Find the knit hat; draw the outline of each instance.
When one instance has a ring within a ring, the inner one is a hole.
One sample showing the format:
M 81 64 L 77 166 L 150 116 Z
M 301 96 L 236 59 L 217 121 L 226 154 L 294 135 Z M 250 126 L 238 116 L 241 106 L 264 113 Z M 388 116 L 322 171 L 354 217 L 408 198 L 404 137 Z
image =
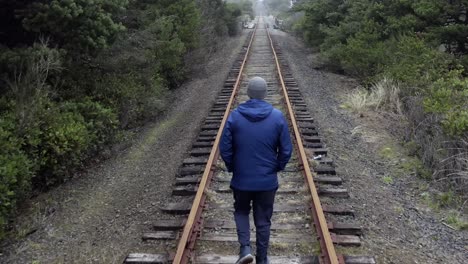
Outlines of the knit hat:
M 266 97 L 267 89 L 267 84 L 265 80 L 263 78 L 259 77 L 255 77 L 251 79 L 250 80 L 248 84 L 247 91 L 248 96 L 252 99 L 263 99 Z

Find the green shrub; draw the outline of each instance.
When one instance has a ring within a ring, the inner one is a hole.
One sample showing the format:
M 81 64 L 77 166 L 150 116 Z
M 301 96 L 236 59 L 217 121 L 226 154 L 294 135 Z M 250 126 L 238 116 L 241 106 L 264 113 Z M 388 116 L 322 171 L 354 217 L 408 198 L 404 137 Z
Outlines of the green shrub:
M 142 20 L 145 27 L 145 42 L 150 43 L 148 46 L 147 56 L 153 65 L 155 75 L 159 75 L 168 81 L 169 87 L 174 88 L 179 87 L 186 77 L 186 69 L 184 61 L 184 56 L 190 51 L 199 46 L 199 30 L 201 22 L 200 12 L 194 0 L 162 0 L 155 3 L 148 4 L 148 10 Z
M 82 161 L 86 158 L 86 153 L 89 148 L 93 136 L 88 130 L 87 125 L 83 117 L 80 113 L 74 111 L 70 111 L 51 104 L 48 108 L 44 109 L 40 127 L 40 137 L 41 143 L 37 146 L 38 150 L 38 161 L 40 167 L 37 180 L 40 184 L 48 185 L 63 181 L 73 169 L 80 165 Z
M 438 203 L 440 207 L 447 207 L 454 204 L 459 204 L 459 197 L 452 191 L 446 191 L 448 192 L 438 193 L 436 197 Z
M 198 40 L 198 36 L 200 21 L 200 12 L 195 1 L 193 0 L 180 0 L 176 1 L 170 0 L 165 0 L 161 3 L 164 7 L 159 10 L 165 10 L 161 13 L 166 16 L 174 19 L 173 23 L 175 25 L 173 30 L 178 33 L 176 34 L 184 44 L 185 47 L 190 50 L 197 47 L 199 42 Z
M 423 164 L 421 160 L 415 157 L 412 157 L 400 164 L 400 166 L 404 173 L 409 173 L 413 174 L 418 177 L 423 179 L 430 180 L 433 178 L 432 172 Z
M 339 63 L 347 73 L 357 76 L 363 79 L 367 79 L 381 72 L 384 64 L 388 60 L 387 47 L 383 42 L 378 41 L 377 35 L 370 33 L 359 33 L 355 36 L 348 39 L 346 45 L 337 45 L 327 50 L 325 54 L 331 61 Z M 328 45 L 327 41 L 322 45 Z
M 0 150 L 0 237 L 2 237 L 4 228 L 15 207 L 16 203 L 26 198 L 25 194 L 29 191 L 33 183 L 35 187 L 44 187 L 62 181 L 82 163 L 89 155 L 89 151 L 97 151 L 102 146 L 111 142 L 116 132 L 117 121 L 116 113 L 98 103 L 86 98 L 78 102 L 67 102 L 59 104 L 48 101 L 39 106 L 39 112 L 33 120 L 23 129 L 22 133 L 18 133 L 19 128 L 16 116 L 10 109 L 14 109 L 14 103 L 5 104 L 4 114 L 0 117 L 0 142 L 2 146 Z
M 225 11 L 224 20 L 227 27 L 229 36 L 233 36 L 237 34 L 239 29 L 239 27 L 238 18 L 241 16 L 242 12 L 240 5 L 239 5 L 235 3 L 226 3 L 225 7 Z
M 178 33 L 174 31 L 176 26 L 173 17 L 163 17 L 158 20 L 158 23 L 155 23 L 153 28 L 152 33 L 158 36 L 158 40 L 151 52 L 151 55 L 155 63 L 155 71 L 165 77 L 172 88 L 178 87 L 185 77 L 186 73 L 183 57 L 187 49 L 183 41 L 178 37 Z
M 24 75 L 26 71 L 31 71 L 31 65 L 36 64 L 41 61 L 45 61 L 52 62 L 53 70 L 60 68 L 61 61 L 62 51 L 48 47 L 47 44 L 49 43 L 35 43 L 31 46 L 26 48 L 13 48 L 11 49 L 0 45 L 0 77 L 5 80 L 9 79 L 13 79 L 19 76 L 13 76 L 21 71 Z
M 96 88 L 94 92 L 94 97 L 101 101 L 106 105 L 115 109 L 119 116 L 119 122 L 121 127 L 126 127 L 134 125 L 140 121 L 158 114 L 165 107 L 165 97 L 167 90 L 162 79 L 157 76 L 149 80 L 145 80 L 133 74 L 125 75 L 106 75 L 101 79 L 96 82 Z
M 116 133 L 118 125 L 117 115 L 114 112 L 110 107 L 105 107 L 101 104 L 93 101 L 89 98 L 84 98 L 86 99 L 76 102 L 65 102 L 62 107 L 65 111 L 78 113 L 83 116 L 90 137 L 89 139 L 91 144 L 90 149 L 96 151 L 101 147 L 112 142 Z
M 458 61 L 462 68 L 463 67 L 464 69 L 468 69 L 468 55 L 461 55 L 458 59 Z
M 431 113 L 439 114 L 443 116 L 442 124 L 449 135 L 456 136 L 461 136 L 468 133 L 468 80 L 462 76 L 462 71 L 453 70 L 447 76 L 440 79 L 433 83 L 428 95 L 424 101 L 425 110 Z
M 468 221 L 467 221 L 463 218 L 463 214 L 460 212 L 454 211 L 450 211 L 446 217 L 446 219 L 447 223 L 453 227 L 458 230 L 468 230 Z
M 426 44 L 423 40 L 412 35 L 401 35 L 384 41 L 380 40 L 378 34 L 361 32 L 348 39 L 346 44 L 341 44 L 326 48 L 325 54 L 332 62 L 340 64 L 343 69 L 348 73 L 358 77 L 367 82 L 372 82 L 387 76 L 401 83 L 407 88 L 411 89 L 406 92 L 406 94 L 414 94 L 432 82 L 443 76 L 454 60 L 448 55 L 438 51 Z M 330 41 L 326 41 L 324 45 L 328 45 Z
M 409 94 L 413 95 L 418 92 L 421 93 L 429 85 L 436 80 L 442 77 L 448 70 L 453 61 L 450 55 L 440 52 L 426 44 L 424 40 L 413 35 L 403 35 L 392 38 L 384 43 L 387 50 L 387 58 L 383 66 L 383 75 L 388 76 L 404 84 L 409 90 L 406 91 L 406 95 Z
M 45 90 L 49 84 L 48 79 L 55 80 L 61 72 L 62 68 L 62 61 L 63 51 L 49 47 L 47 42 L 35 43 L 31 46 L 26 48 L 9 48 L 0 46 L 0 80 L 5 82 L 0 82 L 0 92 L 0 96 L 6 95 L 15 98 L 17 102 L 37 96 L 38 92 Z M 1 90 L 3 85 L 6 90 Z
M 12 212 L 15 208 L 18 200 L 21 200 L 30 189 L 31 185 L 31 178 L 33 175 L 32 164 L 27 155 L 21 150 L 22 140 L 15 135 L 16 126 L 15 121 L 10 115 L 2 115 L 0 118 L 0 145 L 2 146 L 0 149 L 0 240 L 4 235 L 4 229 Z

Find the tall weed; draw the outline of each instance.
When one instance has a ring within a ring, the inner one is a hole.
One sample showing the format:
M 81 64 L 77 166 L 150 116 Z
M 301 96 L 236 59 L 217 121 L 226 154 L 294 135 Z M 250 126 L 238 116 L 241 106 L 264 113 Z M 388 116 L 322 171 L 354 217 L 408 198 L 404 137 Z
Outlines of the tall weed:
M 59 51 L 49 48 L 46 40 L 41 43 L 35 44 L 29 49 L 21 51 L 16 50 L 7 53 L 0 63 L 12 63 L 17 66 L 12 69 L 12 76 L 5 78 L 8 89 L 7 95 L 13 99 L 14 110 L 18 123 L 19 133 L 25 133 L 27 129 L 28 124 L 34 121 L 38 111 L 41 107 L 42 102 L 50 92 L 50 88 L 49 77 L 54 74 L 58 74 L 62 69 L 62 63 Z
M 358 113 L 361 113 L 367 110 L 382 110 L 394 113 L 400 115 L 402 114 L 402 109 L 399 95 L 400 93 L 400 89 L 398 85 L 392 80 L 388 78 L 384 77 L 383 79 L 371 85 L 369 89 L 360 88 L 356 89 L 347 95 L 345 106 Z
M 444 148 L 439 150 L 447 152 L 445 156 L 449 156 L 448 157 L 440 161 L 439 166 L 435 172 L 439 181 L 446 181 L 450 183 L 456 190 L 465 190 L 468 186 L 468 143 L 467 139 L 463 139 L 458 141 L 446 142 Z

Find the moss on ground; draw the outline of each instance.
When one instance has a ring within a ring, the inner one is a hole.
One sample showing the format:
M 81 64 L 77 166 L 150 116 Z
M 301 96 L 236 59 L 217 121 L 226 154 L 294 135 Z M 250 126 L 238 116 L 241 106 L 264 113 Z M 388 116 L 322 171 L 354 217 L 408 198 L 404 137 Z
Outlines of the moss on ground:
M 166 119 L 156 126 L 155 126 L 148 131 L 142 141 L 138 143 L 138 145 L 133 148 L 128 157 L 129 160 L 134 161 L 141 160 L 144 154 L 148 152 L 150 147 L 155 145 L 155 143 L 160 137 L 164 132 L 170 130 L 178 121 L 182 116 L 181 112 L 170 119 Z

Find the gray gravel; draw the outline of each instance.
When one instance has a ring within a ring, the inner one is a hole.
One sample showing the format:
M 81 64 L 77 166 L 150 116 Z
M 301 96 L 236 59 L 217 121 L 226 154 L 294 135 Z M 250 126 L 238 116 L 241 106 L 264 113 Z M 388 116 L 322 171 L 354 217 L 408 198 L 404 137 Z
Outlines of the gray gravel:
M 161 215 L 159 208 L 166 203 L 170 195 L 176 172 L 192 143 L 219 90 L 221 89 L 229 71 L 245 39 L 245 35 L 227 41 L 218 52 L 212 56 L 207 65 L 173 94 L 172 108 L 158 121 L 147 125 L 137 136 L 131 147 L 94 167 L 88 168 L 87 172 L 59 187 L 32 200 L 30 208 L 20 215 L 18 221 L 21 229 L 28 233 L 36 229 L 38 230 L 13 242 L 1 249 L 0 263 L 121 263 L 127 254 L 141 247 L 141 235 L 145 232 L 151 230 L 151 223 Z
M 409 175 L 393 179 L 395 184 L 385 184 L 381 178 L 385 175 L 391 175 L 393 167 L 377 153 L 382 144 L 381 139 L 399 141 L 394 136 L 392 137 L 384 125 L 374 125 L 371 118 L 361 118 L 340 108 L 343 95 L 358 84 L 351 78 L 316 69 L 321 67 L 317 62 L 317 54 L 304 46 L 301 41 L 278 30 L 273 30 L 276 39 L 280 45 L 311 111 L 337 165 L 338 174 L 346 180 L 345 187 L 351 192 L 351 202 L 357 213 L 357 219 L 365 228 L 362 249 L 356 250 L 359 254 L 363 253 L 375 256 L 378 263 L 468 263 L 468 232 L 452 230 L 443 224 L 436 214 L 420 203 L 414 186 L 425 183 L 414 176 Z M 388 123 L 383 119 L 377 119 L 374 123 Z

